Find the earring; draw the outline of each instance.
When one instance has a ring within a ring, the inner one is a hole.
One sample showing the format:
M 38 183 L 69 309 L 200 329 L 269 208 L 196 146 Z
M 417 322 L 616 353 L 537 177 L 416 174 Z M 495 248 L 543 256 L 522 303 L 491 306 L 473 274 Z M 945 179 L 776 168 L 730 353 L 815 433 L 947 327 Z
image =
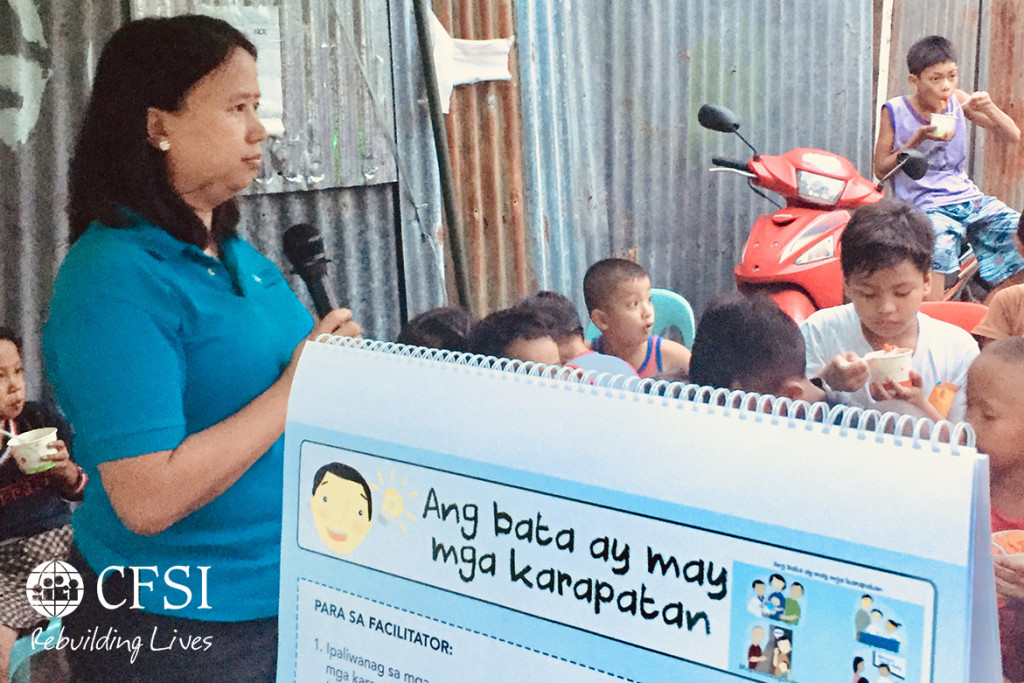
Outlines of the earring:
M 161 139 L 157 145 L 157 146 L 161 151 L 166 152 L 170 150 L 171 146 L 170 140 L 165 139 Z

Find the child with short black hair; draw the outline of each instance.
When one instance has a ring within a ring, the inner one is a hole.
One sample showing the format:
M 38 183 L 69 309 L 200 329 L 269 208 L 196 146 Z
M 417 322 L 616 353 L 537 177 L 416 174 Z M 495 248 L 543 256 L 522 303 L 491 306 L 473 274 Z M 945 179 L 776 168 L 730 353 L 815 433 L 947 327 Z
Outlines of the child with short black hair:
M 30 474 L 22 471 L 16 462 L 6 435 L 0 434 L 0 681 L 8 680 L 10 653 L 16 640 L 47 620 L 24 598 L 28 577 L 41 563 L 67 559 L 72 542 L 70 501 L 81 500 L 88 477 L 70 458 L 69 449 L 71 438 L 70 427 L 54 405 L 45 401 L 27 401 L 21 354 L 22 342 L 14 330 L 0 326 L 0 428 L 11 434 L 23 434 L 38 428 L 56 427 L 57 434 L 45 459 L 51 463 L 46 470 Z
M 1024 278 L 1024 261 L 1013 248 L 1013 233 L 1020 214 L 996 198 L 984 194 L 967 175 L 966 162 L 970 144 L 966 120 L 991 131 L 1004 144 L 1017 145 L 1021 136 L 1018 125 L 993 102 L 988 92 L 969 94 L 959 88 L 959 75 L 954 47 L 947 38 L 932 35 L 917 41 L 907 53 L 909 82 L 915 91 L 912 95 L 894 98 L 883 104 L 873 162 L 875 174 L 880 178 L 896 166 L 898 153 L 915 148 L 928 158 L 929 171 L 917 181 L 904 174 L 893 175 L 895 194 L 924 212 L 930 220 L 935 238 L 930 266 L 934 276 L 927 298 L 938 299 L 944 288 L 946 276 L 956 274 L 962 241 L 968 240 L 979 258 L 981 275 L 991 286 L 1005 286 L 1018 283 Z M 947 131 L 933 124 L 932 115 L 943 115 L 951 125 Z
M 473 322 L 472 316 L 460 307 L 447 306 L 430 309 L 410 319 L 402 329 L 396 341 L 403 344 L 465 352 L 469 349 L 468 341 Z
M 609 258 L 592 264 L 586 272 L 583 283 L 584 297 L 591 319 L 602 334 L 591 343 L 592 350 L 619 357 L 631 365 L 642 379 L 666 372 L 689 369 L 690 351 L 680 343 L 651 334 L 654 322 L 654 310 L 651 301 L 651 283 L 647 271 L 637 263 L 625 259 Z
M 1024 377 L 1024 337 L 1009 337 L 986 345 L 981 354 L 970 367 L 967 389 L 967 420 L 975 430 L 977 448 L 989 457 L 991 518 L 992 532 L 1024 530 L 1024 393 L 1021 388 Z M 997 596 L 1006 603 L 999 609 L 1000 634 L 1004 676 L 1012 681 L 1024 681 L 1024 570 L 1007 556 L 996 555 L 993 559 L 995 571 Z
M 713 302 L 704 311 L 697 326 L 690 363 L 690 381 L 700 385 L 782 396 L 811 402 L 825 400 L 825 392 L 810 382 L 805 374 L 806 362 L 803 338 L 796 323 L 770 299 L 764 296 L 734 296 Z
M 988 303 L 988 311 L 972 332 L 982 346 L 991 341 L 1013 336 L 1024 336 L 1024 283 L 1004 288 L 994 293 Z M 1015 240 L 1015 245 L 1018 253 L 1024 256 L 1024 215 L 1018 222 Z
M 839 392 L 841 402 L 870 409 L 879 401 L 894 399 L 905 401 L 931 419 L 963 420 L 965 402 L 963 390 L 969 365 L 978 354 L 978 345 L 968 332 L 918 312 L 931 280 L 930 260 L 934 237 L 927 218 L 904 202 L 887 198 L 880 203 L 856 209 L 841 238 L 841 262 L 845 294 L 851 303 L 814 312 L 800 327 L 806 343 L 807 374 L 822 380 L 829 389 Z M 888 350 L 893 347 L 912 349 L 910 387 L 891 381 L 869 383 L 869 371 L 863 356 L 875 350 Z
M 575 306 L 569 298 L 555 291 L 540 291 L 517 302 L 515 308 L 522 308 L 535 312 L 557 344 L 562 364 L 575 369 L 629 376 L 637 376 L 634 368 L 618 357 L 596 352 L 587 347 L 581 320 Z
M 558 347 L 545 325 L 536 312 L 522 308 L 507 308 L 490 314 L 475 324 L 471 332 L 469 342 L 470 351 L 476 354 L 556 365 L 560 364 L 560 357 Z

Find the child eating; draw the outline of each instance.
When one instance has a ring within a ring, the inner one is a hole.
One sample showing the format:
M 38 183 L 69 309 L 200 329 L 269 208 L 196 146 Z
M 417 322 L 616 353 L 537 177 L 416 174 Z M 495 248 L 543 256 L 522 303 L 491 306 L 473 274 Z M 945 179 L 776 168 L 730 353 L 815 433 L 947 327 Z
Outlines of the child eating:
M 0 427 L 9 434 L 23 434 L 37 428 L 57 427 L 57 437 L 45 459 L 54 464 L 44 471 L 28 475 L 18 467 L 5 434 L 0 436 L 0 574 L 0 680 L 8 681 L 10 654 L 16 639 L 46 621 L 26 599 L 26 583 L 30 573 L 42 562 L 66 559 L 72 541 L 70 501 L 81 500 L 87 477 L 69 457 L 70 428 L 54 406 L 47 402 L 27 401 L 21 355 L 21 340 L 12 329 L 0 328 Z
M 967 420 L 976 432 L 978 450 L 988 455 L 990 471 L 991 524 L 993 532 L 1024 529 L 1024 393 L 1021 388 L 1024 377 L 1024 337 L 1010 337 L 986 345 L 982 353 L 970 367 L 967 388 Z M 1000 554 L 993 557 L 997 595 L 1001 601 L 999 616 L 1004 676 L 1011 681 L 1024 681 L 1024 565 L 1018 563 L 1009 555 Z
M 876 408 L 876 402 L 897 399 L 905 401 L 931 419 L 963 420 L 965 401 L 963 388 L 971 361 L 978 355 L 978 345 L 971 335 L 957 326 L 930 318 L 918 310 L 930 286 L 933 231 L 927 218 L 908 204 L 892 199 L 857 209 L 842 236 L 840 257 L 845 292 L 851 303 L 817 311 L 800 326 L 806 342 L 807 373 L 822 380 L 830 390 L 839 391 L 842 403 L 868 408 Z M 887 346 L 912 349 L 909 387 L 892 380 L 869 382 L 869 371 L 864 356 Z

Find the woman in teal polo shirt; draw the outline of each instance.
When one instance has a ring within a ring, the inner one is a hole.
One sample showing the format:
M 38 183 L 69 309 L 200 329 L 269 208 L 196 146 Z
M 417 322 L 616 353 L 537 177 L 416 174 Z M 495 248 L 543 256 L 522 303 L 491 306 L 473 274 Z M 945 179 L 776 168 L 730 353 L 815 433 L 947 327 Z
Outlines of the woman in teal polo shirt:
M 70 560 L 85 578 L 85 600 L 65 618 L 65 635 L 82 646 L 67 649 L 77 680 L 268 680 L 275 674 L 282 489 L 282 455 L 287 397 L 303 340 L 324 332 L 359 335 L 349 310 L 333 311 L 315 326 L 275 265 L 237 236 L 236 193 L 250 184 L 259 165 L 266 133 L 256 114 L 259 98 L 254 46 L 227 23 L 203 16 L 131 21 L 115 33 L 103 50 L 71 167 L 69 212 L 72 245 L 56 280 L 43 344 L 47 370 L 58 400 L 75 431 L 78 460 L 90 476 L 83 504 L 74 512 L 73 529 L 77 551 Z

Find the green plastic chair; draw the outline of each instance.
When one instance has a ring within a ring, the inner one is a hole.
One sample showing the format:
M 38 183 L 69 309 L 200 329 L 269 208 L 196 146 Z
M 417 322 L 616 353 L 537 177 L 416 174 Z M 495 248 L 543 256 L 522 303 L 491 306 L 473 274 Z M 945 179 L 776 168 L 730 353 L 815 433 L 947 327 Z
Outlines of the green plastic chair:
M 655 314 L 653 334 L 662 335 L 668 328 L 673 327 L 679 330 L 683 345 L 691 349 L 694 338 L 696 324 L 693 309 L 687 300 L 679 294 L 670 290 L 658 288 L 651 288 L 651 298 Z M 600 331 L 591 321 L 587 327 L 585 336 L 588 343 L 600 335 Z

